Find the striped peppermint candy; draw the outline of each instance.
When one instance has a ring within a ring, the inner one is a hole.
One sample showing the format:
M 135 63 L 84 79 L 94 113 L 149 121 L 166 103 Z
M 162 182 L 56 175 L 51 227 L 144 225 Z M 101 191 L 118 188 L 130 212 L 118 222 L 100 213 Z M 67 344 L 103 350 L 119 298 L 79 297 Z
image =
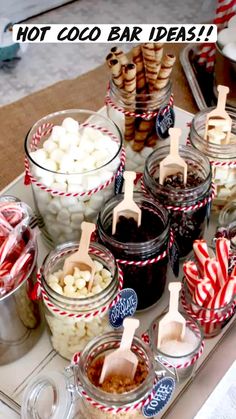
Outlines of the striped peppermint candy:
M 15 234 L 9 234 L 9 235 L 5 240 L 1 246 L 0 249 L 0 264 L 2 264 L 5 260 L 10 250 L 14 247 L 17 242 L 17 238 Z
M 193 298 L 194 302 L 200 306 L 207 306 L 210 300 L 211 301 L 215 294 L 214 289 L 212 286 L 212 284 L 207 277 L 206 277 L 202 279 L 202 281 L 198 284 L 196 286 L 193 294 Z
M 200 276 L 204 276 L 204 271 L 205 261 L 210 258 L 209 255 L 208 248 L 207 244 L 205 240 L 201 239 L 202 240 L 195 240 L 193 244 L 193 248 L 196 260 L 197 260 Z
M 236 277 L 232 277 L 232 278 L 228 280 L 220 290 L 215 296 L 209 303 L 207 307 L 209 309 L 217 309 L 222 308 L 227 305 L 232 301 L 234 295 L 236 295 Z
M 205 262 L 204 269 L 205 275 L 209 280 L 214 290 L 214 292 L 218 292 L 221 287 L 220 276 L 220 266 L 219 262 L 215 259 L 207 259 Z
M 191 261 L 186 261 L 188 262 L 184 262 L 183 267 L 183 272 L 184 272 L 188 288 L 191 294 L 193 294 L 196 286 L 201 280 L 199 277 L 197 266 L 195 262 Z
M 13 277 L 16 276 L 24 269 L 25 272 L 27 269 L 27 267 L 30 262 L 32 258 L 32 257 L 31 253 L 25 253 L 27 254 L 22 254 L 16 261 L 13 266 L 10 272 L 10 273 Z
M 219 275 L 219 280 L 222 287 L 225 283 L 228 279 L 228 270 L 229 260 L 230 242 L 228 239 L 224 238 L 219 238 L 217 239 L 216 240 L 216 256 L 220 266 Z

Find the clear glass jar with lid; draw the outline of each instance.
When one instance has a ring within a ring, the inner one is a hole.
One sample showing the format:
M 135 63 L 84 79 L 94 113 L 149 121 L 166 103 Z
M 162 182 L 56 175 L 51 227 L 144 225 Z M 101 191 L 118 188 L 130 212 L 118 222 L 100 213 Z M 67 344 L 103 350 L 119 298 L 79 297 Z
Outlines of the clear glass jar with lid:
M 180 145 L 179 150 L 180 155 L 188 165 L 188 173 L 191 173 L 193 178 L 195 176 L 199 179 L 196 185 L 185 187 L 177 187 L 166 184 L 161 185 L 159 182 L 159 169 L 160 163 L 169 153 L 169 146 L 164 146 L 157 149 L 148 157 L 146 161 L 143 181 L 145 190 L 156 200 L 156 204 L 161 203 L 170 213 L 171 223 L 171 227 L 174 233 L 174 237 L 179 250 L 179 257 L 185 257 L 191 251 L 194 240 L 203 238 L 206 222 L 210 212 L 210 208 L 212 192 L 212 177 L 210 164 L 208 159 L 203 153 L 192 148 L 192 147 Z
M 123 89 L 119 89 L 111 79 L 106 99 L 107 112 L 108 117 L 116 124 L 117 124 L 124 138 L 127 156 L 126 170 L 134 170 L 137 172 L 143 172 L 145 159 L 152 150 L 157 145 L 158 137 L 156 129 L 156 119 L 160 109 L 166 107 L 169 103 L 171 106 L 173 101 L 172 90 L 172 85 L 170 81 L 162 88 L 160 90 L 149 93 L 137 93 L 135 96 L 135 102 L 132 106 L 130 103 L 130 95 Z M 126 127 L 130 127 L 130 123 L 132 126 L 132 132 L 128 131 Z M 133 117 L 128 116 L 130 112 L 136 116 Z
M 99 214 L 97 224 L 97 230 L 99 239 L 105 246 L 109 248 L 114 255 L 123 272 L 124 278 L 124 288 L 133 288 L 137 294 L 138 298 L 138 310 L 143 310 L 152 306 L 160 299 L 165 289 L 168 260 L 168 251 L 170 240 L 170 224 L 168 211 L 162 206 L 149 197 L 140 192 L 135 192 L 133 196 L 136 203 L 142 211 L 142 219 L 141 223 L 142 231 L 142 242 L 133 236 L 133 228 L 130 224 L 119 228 L 119 237 L 113 237 L 111 228 L 112 224 L 113 209 L 123 200 L 123 194 L 117 195 L 109 200 Z
M 205 127 L 207 115 L 214 108 L 206 108 L 196 114 L 192 121 L 189 138 L 192 146 L 203 153 L 209 158 L 212 167 L 213 177 L 216 187 L 216 196 L 213 202 L 213 209 L 218 211 L 231 200 L 236 197 L 236 121 L 236 112 L 234 108 L 230 107 L 226 107 L 226 110 L 232 120 L 231 138 L 229 144 L 216 144 L 210 141 L 206 141 L 204 138 Z
M 122 280 L 115 260 L 110 251 L 100 244 L 93 242 L 90 243 L 89 254 L 92 259 L 100 263 L 103 267 L 104 271 L 110 271 L 111 279 L 105 287 L 97 292 L 91 292 L 89 296 L 84 295 L 76 296 L 66 296 L 60 289 L 60 293 L 56 291 L 53 283 L 49 282 L 50 275 L 61 271 L 66 257 L 78 250 L 79 243 L 74 242 L 70 242 L 63 245 L 58 246 L 46 256 L 41 269 L 41 276 L 40 283 L 46 320 L 50 330 L 52 346 L 62 357 L 70 360 L 74 353 L 82 350 L 87 343 L 92 337 L 103 333 L 111 328 L 108 317 L 108 311 L 110 306 L 115 299 L 122 286 Z

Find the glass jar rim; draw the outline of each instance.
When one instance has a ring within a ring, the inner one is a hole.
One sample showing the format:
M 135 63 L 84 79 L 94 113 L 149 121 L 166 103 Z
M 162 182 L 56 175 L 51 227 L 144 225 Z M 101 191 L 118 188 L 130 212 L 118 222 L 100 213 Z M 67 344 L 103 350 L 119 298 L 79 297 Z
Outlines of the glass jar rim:
M 47 262 L 49 262 L 52 256 L 57 254 L 59 252 L 65 250 L 65 246 L 67 247 L 69 246 L 74 248 L 74 250 L 68 253 L 68 255 L 76 251 L 79 246 L 79 242 L 71 241 L 57 246 L 47 254 L 43 261 L 42 266 L 43 268 L 41 276 L 42 285 L 47 294 L 51 297 L 56 301 L 62 303 L 63 301 L 68 304 L 77 304 L 79 309 L 79 304 L 83 305 L 87 303 L 88 304 L 92 304 L 96 302 L 98 298 L 103 298 L 107 295 L 110 296 L 110 293 L 114 286 L 113 280 L 103 289 L 98 293 L 91 296 L 87 296 L 80 298 L 75 298 L 62 295 L 53 290 L 48 283 L 45 277 L 44 272 Z M 110 251 L 104 246 L 96 242 L 90 242 L 90 248 L 94 247 L 96 250 L 105 251 L 109 254 L 114 265 L 114 272 L 113 279 L 118 277 L 118 267 L 114 257 Z M 118 279 L 117 279 L 115 288 L 114 293 L 114 297 L 118 287 Z M 95 256 L 94 259 L 96 259 L 96 254 L 91 256 Z M 92 309 L 88 311 L 94 311 Z
M 91 353 L 94 348 L 95 344 L 99 345 L 99 341 L 103 340 L 107 342 L 107 340 L 120 342 L 122 336 L 122 332 L 117 332 L 113 331 L 104 333 L 102 336 L 96 337 L 89 342 L 81 352 L 78 365 L 78 378 L 84 390 L 91 398 L 95 398 L 99 403 L 103 404 L 114 405 L 115 403 L 120 406 L 125 406 L 129 404 L 137 403 L 138 400 L 142 400 L 150 391 L 150 387 L 149 390 L 145 387 L 153 385 L 155 378 L 154 364 L 155 362 L 153 354 L 150 348 L 140 338 L 135 335 L 133 339 L 132 346 L 135 346 L 139 348 L 137 355 L 140 355 L 140 348 L 148 360 L 148 372 L 147 376 L 141 384 L 129 392 L 119 393 L 108 393 L 93 384 L 89 379 L 86 373 L 86 361 L 90 356 Z M 142 393 L 137 401 L 137 391 Z M 108 349 L 107 345 L 104 349 L 103 354 Z M 128 399 L 121 401 L 122 397 Z M 101 356 L 102 352 L 96 355 Z
M 192 144 L 199 151 L 195 144 L 194 140 L 192 139 L 191 132 L 193 133 L 193 137 L 196 137 L 198 141 L 200 144 L 208 147 L 209 154 L 210 156 L 219 158 L 221 161 L 221 159 L 226 160 L 224 159 L 231 160 L 232 158 L 236 158 L 236 151 L 235 153 L 235 157 L 221 157 L 222 154 L 228 154 L 230 150 L 231 150 L 234 145 L 235 148 L 235 143 L 223 144 L 214 144 L 216 143 L 210 141 L 206 141 L 203 136 L 198 133 L 196 126 L 196 122 L 200 116 L 205 115 L 207 116 L 208 113 L 215 109 L 215 107 L 207 107 L 195 114 L 192 120 L 191 126 L 190 129 L 190 140 Z M 235 114 L 235 108 L 232 107 L 227 105 L 225 108 L 228 113 L 232 113 Z M 218 157 L 219 153 L 220 157 Z M 210 149 L 212 148 L 213 150 Z
M 166 222 L 163 221 L 163 231 L 159 235 L 152 239 L 144 242 L 129 242 L 127 243 L 119 241 L 112 236 L 113 243 L 118 247 L 122 247 L 126 245 L 131 247 L 135 250 L 139 250 L 148 244 L 154 246 L 158 237 L 162 241 L 164 241 L 168 233 L 170 226 L 170 216 L 168 212 L 162 204 L 156 203 L 154 199 L 150 195 L 148 197 L 141 192 L 138 191 L 133 194 L 134 201 L 138 204 L 138 202 L 134 200 L 137 198 L 143 199 L 143 200 L 152 204 L 166 216 Z M 104 212 L 107 205 L 112 202 L 117 203 L 123 200 L 123 194 L 117 194 L 111 198 L 105 203 L 104 208 Z M 102 221 L 101 217 L 102 211 L 100 211 L 98 217 L 97 224 L 102 230 L 108 240 L 111 236 L 104 230 Z M 156 214 L 160 219 L 160 216 L 157 212 Z
M 154 178 L 150 172 L 150 168 L 148 166 L 153 156 L 157 155 L 163 151 L 164 150 L 168 151 L 164 154 L 168 155 L 169 153 L 169 145 L 165 145 L 160 147 L 159 147 L 152 152 L 147 158 L 145 166 L 144 178 L 145 178 L 145 174 L 147 174 L 149 179 L 151 179 L 151 181 L 154 185 L 158 185 L 163 191 L 167 190 L 166 186 L 160 185 Z M 211 168 L 209 160 L 205 154 L 198 150 L 197 151 L 199 155 L 205 162 L 208 167 L 208 172 L 206 177 L 201 184 L 198 185 L 193 187 L 185 187 L 184 189 L 180 189 L 177 191 L 182 192 L 184 191 L 187 194 L 195 191 L 200 187 L 207 183 L 211 180 Z M 181 151 L 191 152 L 194 151 L 194 155 L 196 155 L 196 151 L 197 150 L 191 150 L 189 146 L 181 145 L 180 144 L 179 149 L 181 155 Z M 172 190 L 176 190 L 176 188 L 170 187 L 168 187 L 168 191 L 171 192 Z
M 157 98 L 161 97 L 161 95 L 164 96 L 172 89 L 172 83 L 170 79 L 169 79 L 167 85 L 162 88 L 158 89 L 157 91 L 153 91 L 149 93 L 136 93 L 135 96 L 136 102 L 140 102 L 141 103 L 146 102 L 146 97 Z M 109 83 L 109 87 L 113 93 L 119 93 L 120 96 L 125 99 L 130 97 L 130 93 L 125 91 L 125 90 L 120 88 L 116 86 L 112 79 L 110 79 Z
M 30 129 L 26 135 L 24 143 L 24 147 L 25 153 L 28 159 L 35 165 L 41 169 L 56 175 L 68 176 L 95 174 L 99 171 L 107 166 L 120 154 L 122 147 L 123 140 L 122 139 L 122 135 L 120 129 L 117 124 L 113 121 L 107 118 L 103 115 L 96 112 L 84 109 L 68 109 L 66 110 L 58 111 L 47 115 L 38 120 Z M 91 116 L 100 115 L 98 116 L 102 118 L 109 124 L 113 125 L 117 132 L 117 138 L 120 140 L 118 144 L 118 149 L 114 156 L 107 162 L 100 167 L 83 172 L 68 173 L 55 171 L 48 169 L 42 166 L 33 159 L 29 150 L 28 144 L 28 140 L 33 133 L 37 126 L 47 122 L 48 118 L 52 118 L 58 116 L 71 114 L 71 113 L 88 114 Z
M 198 329 L 199 336 L 199 340 L 195 348 L 190 352 L 183 355 L 173 355 L 167 354 L 163 352 L 159 349 L 154 346 L 151 338 L 153 335 L 153 326 L 157 321 L 161 319 L 166 312 L 163 312 L 151 322 L 150 327 L 149 325 L 148 333 L 150 337 L 150 342 L 154 355 L 159 355 L 163 356 L 163 358 L 167 357 L 170 359 L 180 359 L 184 357 L 194 356 L 200 349 L 202 344 L 203 339 L 204 337 L 202 329 L 199 326 L 196 320 L 195 320 L 182 311 L 179 312 L 184 316 L 184 318 L 188 321 L 194 323 L 194 327 Z

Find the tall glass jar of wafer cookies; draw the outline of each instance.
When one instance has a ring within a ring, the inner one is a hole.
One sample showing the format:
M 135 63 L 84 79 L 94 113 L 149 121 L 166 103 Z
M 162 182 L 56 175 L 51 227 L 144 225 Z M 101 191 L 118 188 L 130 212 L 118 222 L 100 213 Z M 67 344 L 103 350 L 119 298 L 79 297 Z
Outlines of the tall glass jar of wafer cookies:
M 213 179 L 216 187 L 216 196 L 213 202 L 212 208 L 217 211 L 221 209 L 229 202 L 236 197 L 236 113 L 235 109 L 226 106 L 226 110 L 232 121 L 231 133 L 229 137 L 229 142 L 226 144 L 221 142 L 221 134 L 219 129 L 214 129 L 214 134 L 210 135 L 209 140 L 204 139 L 205 127 L 208 113 L 214 108 L 207 108 L 197 113 L 193 119 L 192 122 L 189 136 L 191 145 L 205 154 L 209 159 L 211 163 L 213 175 Z
M 175 56 L 170 54 L 165 54 L 163 44 L 155 44 L 148 43 L 133 48 L 131 61 L 125 55 L 121 55 L 120 49 L 116 47 L 111 49 L 111 53 L 107 57 L 107 63 L 111 73 L 111 77 L 106 98 L 107 112 L 108 116 L 118 125 L 123 135 L 125 142 L 127 154 L 127 170 L 143 171 L 143 167 L 145 159 L 156 145 L 160 135 L 156 128 L 157 116 L 161 114 L 160 118 L 162 119 L 162 110 L 168 112 L 173 103 L 172 89 L 170 77 L 175 61 Z M 174 123 L 172 114 L 164 120 L 163 124 Z M 168 137 L 168 126 L 166 130 Z

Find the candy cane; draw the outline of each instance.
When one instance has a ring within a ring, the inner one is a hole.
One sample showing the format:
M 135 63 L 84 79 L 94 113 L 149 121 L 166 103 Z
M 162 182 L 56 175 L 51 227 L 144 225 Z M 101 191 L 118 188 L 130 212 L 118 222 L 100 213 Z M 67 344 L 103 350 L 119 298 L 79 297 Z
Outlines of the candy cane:
M 210 300 L 214 297 L 214 290 L 211 283 L 207 277 L 206 277 L 202 279 L 202 281 L 198 284 L 196 286 L 193 294 L 193 298 L 194 302 L 200 306 L 206 306 Z
M 196 263 L 191 261 L 188 261 L 183 264 L 183 269 L 188 287 L 189 290 L 192 295 L 196 286 L 199 282 L 200 280 Z
M 205 275 L 209 280 L 215 292 L 218 292 L 221 286 L 220 277 L 219 279 L 220 269 L 220 265 L 218 261 L 214 259 L 206 259 L 204 267 Z
M 228 279 L 228 268 L 229 258 L 230 242 L 228 239 L 224 238 L 220 238 L 216 240 L 216 255 L 218 262 L 219 260 L 220 268 L 220 275 L 219 280 L 222 287 Z
M 32 257 L 31 253 L 25 253 L 27 254 L 22 254 L 16 261 L 13 266 L 10 272 L 10 275 L 14 276 L 13 277 L 17 276 L 24 267 L 26 271 L 26 267 L 25 265 L 29 263 Z
M 205 261 L 210 258 L 209 255 L 207 244 L 205 240 L 195 240 L 193 244 L 193 248 L 196 259 L 198 263 L 200 274 L 202 277 L 204 274 L 204 269 Z
M 13 234 L 9 234 L 9 235 L 5 240 L 1 246 L 0 251 L 0 264 L 2 264 L 5 260 L 7 255 L 12 247 L 16 244 L 17 240 L 16 236 Z
M 209 303 L 207 307 L 207 308 L 212 309 L 218 309 L 222 308 L 228 304 L 232 301 L 233 297 L 236 293 L 236 277 L 232 277 L 229 281 L 227 281 L 224 285 L 211 301 Z

